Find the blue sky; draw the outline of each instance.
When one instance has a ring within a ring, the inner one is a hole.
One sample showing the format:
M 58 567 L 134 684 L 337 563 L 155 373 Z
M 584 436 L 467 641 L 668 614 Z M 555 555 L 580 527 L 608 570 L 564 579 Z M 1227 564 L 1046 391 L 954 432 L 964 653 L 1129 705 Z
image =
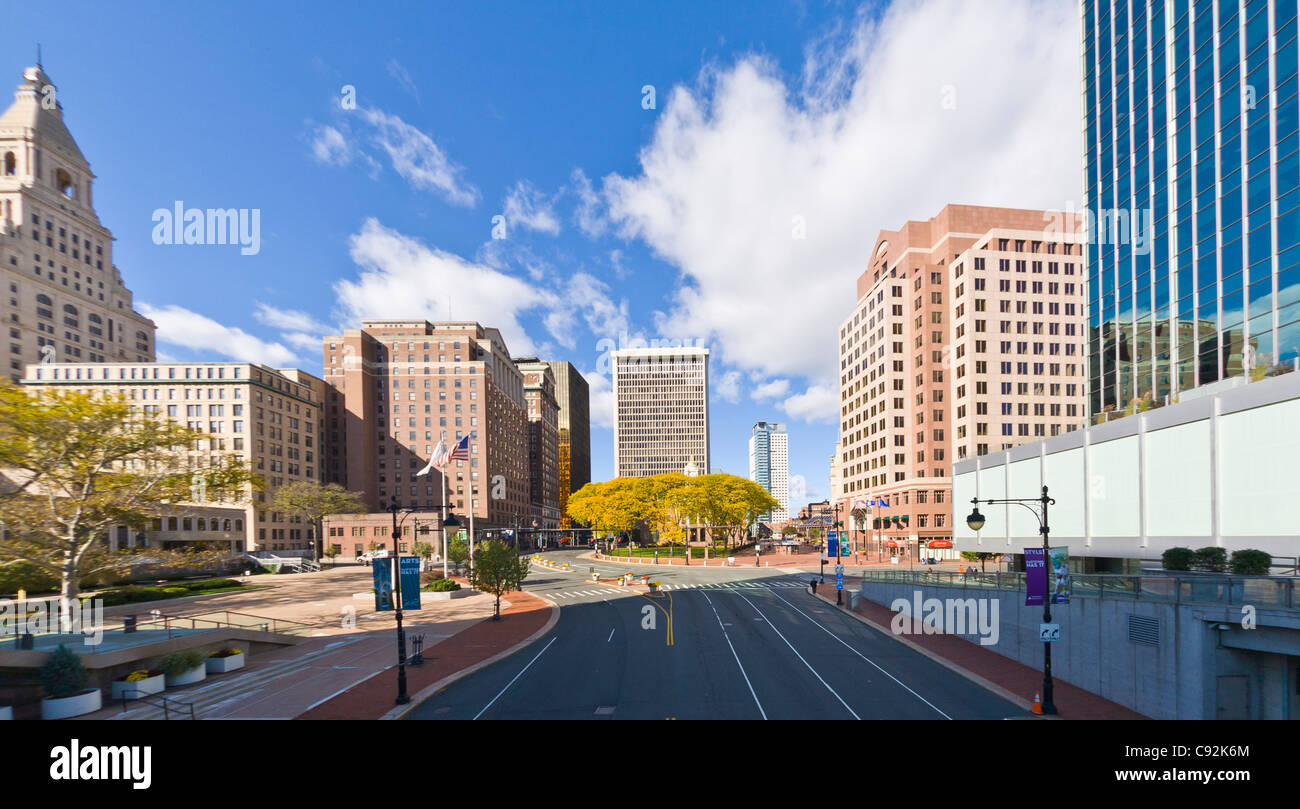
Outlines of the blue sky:
M 570 360 L 593 385 L 593 477 L 613 475 L 605 348 L 635 340 L 680 340 L 712 348 L 713 466 L 744 475 L 749 428 L 759 419 L 788 423 L 794 505 L 827 496 L 828 461 L 837 435 L 837 327 L 852 308 L 857 275 L 879 230 L 930 217 L 948 202 L 1058 208 L 1078 198 L 1077 10 L 1070 0 L 985 2 L 825 3 L 772 1 L 759 3 L 60 3 L 7 7 L 0 70 L 16 86 L 39 41 L 69 127 L 96 174 L 96 211 L 116 236 L 115 259 L 140 308 L 159 323 L 159 355 L 180 359 L 248 359 L 320 373 L 320 337 L 377 316 L 473 319 L 502 328 L 513 352 Z M 180 200 L 188 207 L 259 209 L 262 249 L 246 256 L 235 246 L 154 244 L 152 212 Z M 504 216 L 505 238 L 492 238 L 497 215 Z

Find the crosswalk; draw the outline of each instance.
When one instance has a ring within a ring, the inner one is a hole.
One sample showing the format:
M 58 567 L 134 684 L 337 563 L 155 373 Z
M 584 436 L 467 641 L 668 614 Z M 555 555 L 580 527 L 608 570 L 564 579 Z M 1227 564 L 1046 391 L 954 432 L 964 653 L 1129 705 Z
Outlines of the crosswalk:
M 784 579 L 772 581 L 721 582 L 709 583 L 665 583 L 659 588 L 664 591 L 699 590 L 757 590 L 773 588 L 802 588 L 807 586 L 805 582 Z M 541 595 L 562 601 L 567 600 L 577 600 L 592 596 L 607 597 L 612 595 L 629 594 L 637 591 L 614 587 L 600 586 L 602 587 L 558 592 L 542 592 Z

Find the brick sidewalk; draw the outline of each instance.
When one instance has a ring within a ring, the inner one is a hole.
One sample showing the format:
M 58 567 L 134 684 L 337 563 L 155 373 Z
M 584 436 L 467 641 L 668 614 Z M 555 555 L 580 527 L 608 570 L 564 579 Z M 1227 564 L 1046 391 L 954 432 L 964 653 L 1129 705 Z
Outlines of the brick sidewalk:
M 1041 691 L 1043 676 L 1041 668 L 1032 668 L 956 635 L 921 633 L 919 621 L 913 622 L 918 631 L 906 636 L 894 636 L 890 627 L 896 614 L 884 605 L 862 598 L 857 613 L 875 627 L 980 685 L 1029 710 L 1035 693 Z M 1061 719 L 1139 720 L 1149 718 L 1053 675 L 1054 701 Z M 827 584 L 819 587 L 817 596 L 833 606 L 835 601 L 833 580 L 828 577 Z M 861 583 L 846 578 L 846 590 L 850 583 Z
M 406 666 L 407 693 L 414 696 L 427 687 L 467 670 L 515 647 L 546 626 L 555 607 L 539 598 L 524 592 L 512 592 L 502 598 L 510 604 L 502 610 L 502 621 L 484 620 L 438 643 L 429 650 L 429 661 L 418 667 Z M 395 665 L 299 715 L 297 719 L 378 719 L 394 709 L 397 689 L 397 673 Z

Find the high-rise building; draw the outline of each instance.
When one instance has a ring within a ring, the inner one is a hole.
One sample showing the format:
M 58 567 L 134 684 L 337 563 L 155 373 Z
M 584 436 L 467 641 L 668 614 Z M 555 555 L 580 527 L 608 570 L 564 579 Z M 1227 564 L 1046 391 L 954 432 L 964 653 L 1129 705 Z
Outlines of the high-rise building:
M 180 515 L 152 528 L 164 542 L 233 544 L 232 550 L 305 551 L 313 548 L 314 527 L 300 518 L 273 510 L 274 493 L 282 486 L 297 481 L 321 481 L 325 456 L 321 428 L 322 380 L 299 370 L 278 370 L 256 364 L 235 362 L 28 364 L 21 385 L 33 389 L 116 393 L 142 412 L 156 414 L 208 435 L 192 451 L 212 457 L 233 455 L 242 459 L 252 473 L 264 479 L 266 488 L 256 491 L 249 485 L 241 504 L 197 502 L 183 505 Z M 234 504 L 243 509 L 238 519 L 216 519 L 216 509 L 228 512 Z M 211 508 L 196 511 L 190 506 Z
M 323 338 L 323 368 L 327 390 L 325 419 L 330 453 L 326 461 L 327 480 L 364 493 L 371 511 L 384 510 L 394 498 L 405 508 L 438 509 L 443 505 L 443 481 L 438 469 L 420 477 L 440 440 L 450 449 L 464 436 L 469 435 L 469 459 L 453 461 L 445 468 L 449 510 L 464 518 L 473 510 L 477 528 L 507 528 L 523 522 L 530 511 L 527 413 L 523 375 L 513 362 L 500 331 L 474 322 L 431 322 L 418 320 L 363 320 L 362 328 Z
M 551 529 L 560 527 L 560 498 L 559 405 L 555 395 L 556 383 L 549 363 L 531 357 L 515 359 L 515 364 L 524 377 L 524 391 L 528 422 L 528 457 L 530 502 L 532 507 L 527 517 L 529 526 L 536 519 L 540 528 Z
M 559 473 L 559 506 L 562 526 L 571 528 L 572 522 L 567 515 L 568 497 L 591 481 L 590 420 L 589 386 L 586 380 L 570 362 L 553 360 L 550 365 L 555 381 L 555 397 L 559 407 L 558 421 L 559 435 L 558 459 Z
M 778 501 L 779 507 L 761 518 L 764 522 L 785 522 L 789 515 L 788 452 L 788 435 L 784 424 L 760 421 L 753 426 L 749 443 L 749 477 Z
M 898 231 L 881 231 L 867 267 L 858 280 L 858 303 L 840 327 L 841 394 L 839 480 L 842 514 L 850 513 L 854 501 L 878 498 L 890 505 L 873 513 L 879 541 L 894 540 L 900 548 L 951 538 L 951 462 L 1076 429 L 1085 422 L 1085 391 L 1082 247 L 1077 217 L 1032 210 L 950 205 L 929 221 L 910 221 Z
M 689 466 L 698 470 L 710 470 L 708 392 L 708 349 L 696 347 L 649 347 L 622 349 L 613 352 L 613 390 L 615 398 L 614 457 L 616 474 L 620 477 L 636 477 L 681 472 Z
M 26 364 L 40 362 L 149 362 L 155 359 L 155 323 L 133 310 L 133 299 L 112 259 L 113 235 L 100 222 L 93 205 L 93 172 L 64 123 L 62 106 L 50 77 L 38 65 L 26 69 L 12 104 L 0 117 L 0 273 L 7 292 L 3 318 L 8 338 L 6 375 L 15 382 L 23 377 Z
M 1300 345 L 1300 168 L 1298 153 L 1296 0 L 1216 0 L 1118 4 L 1085 0 L 1082 5 L 1084 192 L 1092 239 L 1087 251 L 1090 407 L 1093 414 L 1133 407 L 1135 399 L 1161 404 L 1186 390 L 1232 377 L 1259 377 L 1278 364 L 1295 361 Z

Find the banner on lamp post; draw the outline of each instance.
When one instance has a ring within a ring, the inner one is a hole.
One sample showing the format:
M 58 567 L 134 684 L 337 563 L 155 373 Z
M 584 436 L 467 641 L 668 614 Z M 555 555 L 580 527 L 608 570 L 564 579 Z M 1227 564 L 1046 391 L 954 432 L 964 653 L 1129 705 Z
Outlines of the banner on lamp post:
M 1053 582 L 1052 603 L 1061 604 L 1068 604 L 1071 596 L 1071 580 L 1068 557 L 1068 546 L 1050 548 L 1049 557 L 1053 574 Z
M 1026 597 L 1025 606 L 1041 606 L 1045 603 L 1047 584 L 1047 574 L 1044 548 L 1026 548 L 1024 551 L 1026 575 Z

